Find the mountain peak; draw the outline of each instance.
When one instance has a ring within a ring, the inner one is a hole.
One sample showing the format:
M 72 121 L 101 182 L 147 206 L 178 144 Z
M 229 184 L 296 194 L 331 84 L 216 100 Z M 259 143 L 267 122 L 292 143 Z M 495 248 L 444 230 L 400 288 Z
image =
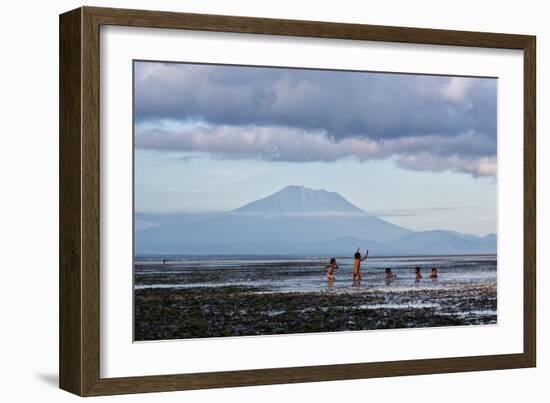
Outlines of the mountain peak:
M 239 213 L 262 214 L 317 214 L 340 213 L 366 213 L 348 201 L 338 193 L 334 192 L 330 192 L 323 189 L 313 189 L 298 185 L 289 185 L 275 193 L 262 199 L 254 201 L 233 211 Z

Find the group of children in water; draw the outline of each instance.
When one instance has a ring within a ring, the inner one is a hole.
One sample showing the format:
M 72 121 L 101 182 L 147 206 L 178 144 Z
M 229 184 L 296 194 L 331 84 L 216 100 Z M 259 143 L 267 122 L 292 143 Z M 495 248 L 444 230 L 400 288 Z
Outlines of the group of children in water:
M 352 273 L 352 281 L 356 283 L 361 281 L 361 273 L 360 269 L 361 263 L 367 259 L 369 251 L 367 249 L 363 257 L 360 252 L 360 248 L 357 249 L 354 255 L 354 261 Z M 327 271 L 326 275 L 327 281 L 331 282 L 335 280 L 335 276 L 334 271 L 338 268 L 337 263 L 335 258 L 331 258 L 329 263 L 326 267 Z M 386 268 L 384 274 L 384 279 L 387 281 L 397 278 L 397 275 L 393 273 L 391 268 Z M 415 281 L 418 282 L 423 278 L 420 267 L 415 267 Z M 437 268 L 432 268 L 430 276 L 427 278 L 432 279 L 438 279 L 438 273 Z

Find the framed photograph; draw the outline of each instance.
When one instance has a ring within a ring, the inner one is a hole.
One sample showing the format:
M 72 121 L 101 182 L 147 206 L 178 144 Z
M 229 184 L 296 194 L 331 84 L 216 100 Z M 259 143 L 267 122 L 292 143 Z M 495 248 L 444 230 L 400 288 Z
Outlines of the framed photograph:
M 536 181 L 535 162 L 535 36 L 84 7 L 60 15 L 60 388 L 84 396 L 534 367 L 536 363 L 535 220 Z

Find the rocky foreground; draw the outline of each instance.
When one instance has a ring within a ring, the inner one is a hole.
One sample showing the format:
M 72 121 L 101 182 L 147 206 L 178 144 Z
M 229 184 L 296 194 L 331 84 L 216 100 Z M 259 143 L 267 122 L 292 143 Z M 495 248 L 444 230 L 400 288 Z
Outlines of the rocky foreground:
M 472 284 L 453 288 L 439 289 L 424 289 L 401 291 L 359 290 L 352 292 L 333 292 L 325 290 L 316 292 L 274 292 L 266 288 L 238 286 L 175 288 L 144 288 L 135 290 L 135 341 L 259 335 L 347 331 L 362 330 L 495 324 L 497 320 L 497 307 L 496 286 Z

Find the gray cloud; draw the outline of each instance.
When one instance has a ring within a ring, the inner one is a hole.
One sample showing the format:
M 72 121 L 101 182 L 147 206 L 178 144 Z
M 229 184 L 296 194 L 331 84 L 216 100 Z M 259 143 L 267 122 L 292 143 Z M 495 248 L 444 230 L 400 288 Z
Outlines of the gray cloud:
M 399 210 L 395 209 L 389 210 L 374 210 L 370 211 L 370 214 L 380 217 L 403 217 L 422 216 L 426 214 L 430 214 L 451 211 L 458 209 L 455 207 L 434 207 L 432 208 L 413 209 L 405 210 Z
M 137 63 L 136 68 L 135 107 L 137 122 L 164 119 L 201 121 L 213 124 L 240 125 L 259 125 L 292 127 L 310 130 L 324 130 L 339 138 L 367 133 L 373 138 L 389 138 L 414 135 L 448 134 L 453 135 L 472 130 L 494 136 L 496 132 L 496 79 L 485 79 L 337 71 L 202 65 L 183 64 Z
M 496 157 L 481 157 L 477 158 L 465 157 L 457 155 L 445 156 L 432 155 L 426 152 L 415 154 L 410 154 L 400 155 L 396 162 L 400 167 L 412 170 L 423 171 L 441 172 L 447 170 L 457 172 L 468 173 L 475 177 L 496 177 L 497 173 L 497 162 Z
M 351 158 L 362 161 L 395 157 L 397 165 L 408 169 L 438 171 L 449 170 L 468 173 L 474 176 L 494 176 L 496 172 L 496 158 L 486 156 L 491 146 L 490 140 L 470 132 L 451 137 L 440 135 L 401 137 L 382 141 L 363 136 L 338 139 L 323 131 L 306 131 L 302 129 L 276 127 L 238 126 L 216 125 L 192 127 L 185 129 L 146 129 L 138 127 L 135 133 L 135 143 L 138 148 L 152 149 L 164 151 L 182 151 L 205 152 L 224 158 L 258 158 L 274 161 L 306 162 L 311 161 L 323 161 L 328 162 Z
M 249 67 L 140 62 L 136 64 L 135 101 L 136 146 L 141 148 L 205 152 L 221 158 L 255 158 L 276 161 L 335 161 L 352 157 L 360 161 L 374 159 L 393 158 L 398 166 L 412 170 L 442 171 L 447 170 L 467 173 L 476 176 L 496 176 L 496 80 L 454 77 Z

